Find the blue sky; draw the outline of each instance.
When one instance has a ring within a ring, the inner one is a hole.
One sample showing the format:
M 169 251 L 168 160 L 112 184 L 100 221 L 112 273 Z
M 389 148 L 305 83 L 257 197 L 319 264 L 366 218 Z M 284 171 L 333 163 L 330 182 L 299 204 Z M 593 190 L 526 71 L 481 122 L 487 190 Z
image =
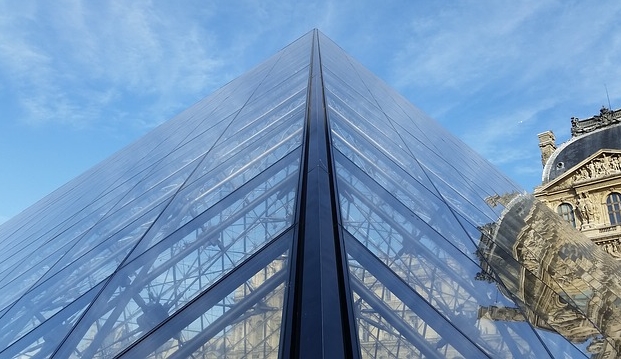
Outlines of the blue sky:
M 570 117 L 584 118 L 596 114 L 602 105 L 621 106 L 621 1 L 503 0 L 424 1 L 420 0 L 262 1 L 83 1 L 79 0 L 21 1 L 0 0 L 0 223 L 13 216 L 64 183 L 257 64 L 313 28 L 318 28 L 344 49 L 528 190 L 540 183 L 541 167 L 537 133 L 553 129 L 559 143 L 569 139 Z

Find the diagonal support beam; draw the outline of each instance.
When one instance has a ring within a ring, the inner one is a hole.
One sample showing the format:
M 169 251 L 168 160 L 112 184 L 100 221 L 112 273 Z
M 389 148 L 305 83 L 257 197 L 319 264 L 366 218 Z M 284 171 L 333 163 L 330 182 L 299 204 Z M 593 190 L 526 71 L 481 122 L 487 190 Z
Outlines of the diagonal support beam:
M 354 259 L 383 285 L 397 297 L 424 322 L 429 326 L 458 351 L 466 357 L 479 358 L 489 358 L 489 355 L 486 353 L 474 343 L 472 338 L 467 336 L 452 324 L 446 325 L 452 321 L 448 320 L 432 306 L 429 302 L 397 276 L 376 257 L 362 244 L 352 236 L 348 234 L 347 248 L 348 246 L 348 253 Z M 363 288 L 358 286 L 354 289 L 366 301 L 373 305 L 370 298 L 362 293 Z M 396 328 L 399 328 L 390 316 L 385 318 Z M 415 345 L 418 345 L 416 338 L 404 336 Z M 416 346 L 422 351 L 423 348 Z M 407 334 L 402 331 L 402 335 Z
M 256 253 L 220 280 L 213 286 L 189 302 L 175 314 L 169 317 L 142 339 L 116 356 L 119 357 L 128 358 L 145 357 L 178 333 L 188 326 L 209 309 L 213 307 L 251 278 L 255 274 L 267 266 L 275 259 L 284 254 L 288 250 L 291 236 L 283 235 L 261 251 Z M 271 292 L 286 279 L 286 274 L 284 269 L 276 273 L 243 300 L 239 302 L 224 316 L 205 328 L 195 337 L 186 343 L 174 357 L 184 358 L 189 356 L 192 352 L 211 338 Z

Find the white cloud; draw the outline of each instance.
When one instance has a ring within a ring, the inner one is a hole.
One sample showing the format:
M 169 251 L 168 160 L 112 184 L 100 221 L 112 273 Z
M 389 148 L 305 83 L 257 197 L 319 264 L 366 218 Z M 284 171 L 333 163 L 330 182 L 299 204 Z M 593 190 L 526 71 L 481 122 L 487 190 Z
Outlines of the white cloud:
M 540 11 L 545 8 L 545 2 L 495 2 L 494 4 L 469 1 L 435 11 L 421 22 L 416 17 L 408 27 L 407 32 L 409 41 L 395 58 L 395 69 L 401 85 L 414 84 L 421 86 L 440 86 L 444 88 L 459 88 L 463 90 L 465 86 L 478 86 L 482 76 L 489 77 L 492 70 L 503 71 L 508 61 L 524 59 L 517 49 L 522 39 L 521 28 Z
M 21 16 L 1 18 L 0 61 L 9 69 L 0 73 L 9 78 L 19 97 L 26 121 L 33 123 L 52 121 L 77 125 L 104 120 L 99 118 L 104 113 L 110 114 L 110 108 L 117 106 L 123 108 L 121 101 L 125 98 L 134 101 L 133 105 L 147 114 L 151 122 L 160 122 L 187 103 L 179 103 L 179 99 L 193 93 L 196 99 L 202 94 L 204 95 L 223 82 L 218 70 L 222 65 L 221 56 L 225 55 L 212 50 L 212 37 L 200 24 L 202 14 L 184 14 L 183 22 L 171 15 L 166 8 L 156 8 L 149 2 L 114 3 L 104 6 L 76 0 L 47 5 L 42 3 Z M 145 104 L 139 102 L 147 96 L 158 100 Z M 31 21 L 37 25 L 29 25 L 24 32 L 23 21 Z
M 483 95 L 490 85 L 502 81 L 505 87 L 525 91 L 551 90 L 550 96 L 568 98 L 579 93 L 588 93 L 593 89 L 583 89 L 584 84 L 610 74 L 619 75 L 618 63 L 621 47 L 609 46 L 619 42 L 618 15 L 621 11 L 621 3 L 606 2 L 590 3 L 561 3 L 553 1 L 507 2 L 482 3 L 469 1 L 433 14 L 434 18 L 421 21 L 417 17 L 407 29 L 409 42 L 404 42 L 404 46 L 394 60 L 395 78 L 398 86 L 404 89 L 423 89 L 436 93 L 445 93 L 457 92 Z M 567 88 L 565 81 L 573 76 L 572 88 Z

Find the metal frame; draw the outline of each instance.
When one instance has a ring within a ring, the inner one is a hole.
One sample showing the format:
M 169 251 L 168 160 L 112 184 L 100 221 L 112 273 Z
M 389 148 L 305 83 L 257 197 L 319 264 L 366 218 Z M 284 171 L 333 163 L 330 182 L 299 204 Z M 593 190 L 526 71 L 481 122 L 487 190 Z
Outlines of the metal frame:
M 335 183 L 329 124 L 327 119 L 321 63 L 321 56 L 317 30 L 314 29 L 312 45 L 308 92 L 303 164 L 300 181 L 297 238 L 294 244 L 291 275 L 289 281 L 290 288 L 286 305 L 280 356 L 296 358 L 343 357 L 355 358 L 359 356 L 348 275 L 341 231 Z

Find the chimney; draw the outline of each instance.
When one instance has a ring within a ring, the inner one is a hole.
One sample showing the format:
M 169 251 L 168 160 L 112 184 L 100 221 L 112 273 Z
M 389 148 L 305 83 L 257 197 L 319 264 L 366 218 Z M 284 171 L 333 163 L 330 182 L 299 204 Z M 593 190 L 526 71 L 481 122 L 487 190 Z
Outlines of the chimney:
M 541 150 L 541 155 L 542 165 L 545 167 L 546 162 L 552 154 L 556 149 L 555 141 L 555 137 L 552 131 L 547 131 L 539 134 L 538 133 L 540 152 Z

